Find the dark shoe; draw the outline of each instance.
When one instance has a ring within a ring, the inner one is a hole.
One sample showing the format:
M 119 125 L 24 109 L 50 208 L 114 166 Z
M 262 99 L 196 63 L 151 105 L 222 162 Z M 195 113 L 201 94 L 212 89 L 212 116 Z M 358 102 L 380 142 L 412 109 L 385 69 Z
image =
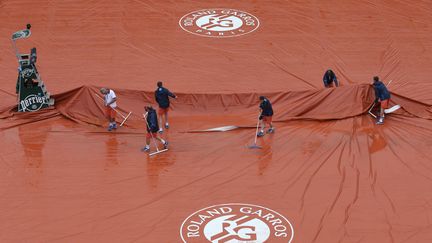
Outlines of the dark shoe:
M 164 145 L 164 149 L 167 149 L 168 147 L 168 141 L 165 141 Z
M 165 125 L 166 130 L 167 129 L 169 129 L 169 124 L 167 122 Z
M 259 137 L 265 136 L 264 135 L 264 134 L 261 130 L 257 135 Z
M 140 150 L 143 152 L 149 152 L 150 148 L 148 147 L 144 147 Z
M 112 129 L 117 129 L 117 124 L 114 124 L 112 127 Z
M 114 130 L 113 129 L 113 126 L 110 125 L 107 130 L 110 131 Z
M 271 129 L 270 127 L 267 131 L 268 134 L 274 133 L 275 132 L 275 128 L 273 126 Z

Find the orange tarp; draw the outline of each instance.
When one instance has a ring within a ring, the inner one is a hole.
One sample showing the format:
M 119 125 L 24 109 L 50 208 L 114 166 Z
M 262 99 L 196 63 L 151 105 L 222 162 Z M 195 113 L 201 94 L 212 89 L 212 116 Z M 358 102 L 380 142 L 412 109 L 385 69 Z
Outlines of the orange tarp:
M 428 1 L 159 1 L 134 0 L 116 1 L 56 1 L 2 0 L 0 6 L 0 171 L 0 242 L 181 242 L 180 229 L 184 220 L 194 212 L 213 205 L 231 203 L 262 205 L 284 215 L 292 224 L 295 233 L 293 242 L 430 242 L 432 238 L 430 219 L 432 211 L 432 139 L 432 85 L 430 78 L 432 71 L 432 4 Z M 27 22 L 33 25 L 31 38 L 17 42 L 20 50 L 38 49 L 38 69 L 48 89 L 56 100 L 55 107 L 33 113 L 16 113 L 15 85 L 18 67 L 10 42 L 10 34 L 24 27 Z M 239 9 L 255 15 L 260 21 L 259 29 L 249 34 L 230 38 L 205 38 L 185 32 L 178 24 L 181 17 L 193 11 L 216 7 Z M 151 157 L 140 151 L 145 142 L 145 124 L 142 119 L 143 105 L 154 104 L 153 93 L 158 79 L 179 96 L 170 109 L 170 129 L 161 135 L 170 142 L 170 151 Z M 375 96 L 370 84 L 374 75 L 379 75 L 387 84 L 391 79 L 392 104 L 400 104 L 403 108 L 386 117 L 384 126 L 377 126 L 367 112 Z M 134 113 L 125 125 L 114 132 L 107 132 L 103 105 L 96 95 L 103 85 L 117 92 L 120 111 Z M 267 96 L 273 104 L 276 133 L 259 138 L 260 151 L 246 148 L 253 142 L 260 94 Z M 331 67 L 341 82 L 341 88 L 323 89 L 322 74 Z M 240 128 L 228 132 L 196 133 L 192 131 L 232 125 Z

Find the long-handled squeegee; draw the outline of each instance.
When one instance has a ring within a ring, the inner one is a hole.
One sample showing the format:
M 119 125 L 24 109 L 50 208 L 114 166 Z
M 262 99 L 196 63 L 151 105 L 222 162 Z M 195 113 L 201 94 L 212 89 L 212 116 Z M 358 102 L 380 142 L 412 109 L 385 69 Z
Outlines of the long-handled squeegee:
M 259 125 L 259 117 L 258 115 L 256 130 L 254 140 L 254 144 L 248 146 L 249 149 L 262 149 L 262 147 L 258 145 L 257 144 L 258 131 Z

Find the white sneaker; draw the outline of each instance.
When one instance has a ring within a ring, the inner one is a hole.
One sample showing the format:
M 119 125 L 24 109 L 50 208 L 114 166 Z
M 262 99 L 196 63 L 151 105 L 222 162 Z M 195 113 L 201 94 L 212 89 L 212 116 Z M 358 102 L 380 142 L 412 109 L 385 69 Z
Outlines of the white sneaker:
M 384 118 L 382 117 L 380 117 L 376 123 L 377 125 L 381 125 L 384 124 Z

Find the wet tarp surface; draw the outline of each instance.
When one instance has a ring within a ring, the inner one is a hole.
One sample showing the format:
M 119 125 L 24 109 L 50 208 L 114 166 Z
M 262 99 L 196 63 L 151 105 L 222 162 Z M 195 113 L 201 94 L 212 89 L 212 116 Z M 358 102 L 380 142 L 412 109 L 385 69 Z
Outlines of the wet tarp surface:
M 217 204 L 241 203 L 265 206 L 285 216 L 292 223 L 295 234 L 293 242 L 432 242 L 432 81 L 432 1 L 147 1 L 143 0 L 107 1 L 56 1 L 2 0 L 0 4 L 0 199 L 0 242 L 182 242 L 179 231 L 184 219 L 198 210 Z M 38 70 L 56 101 L 55 107 L 32 113 L 17 113 L 15 90 L 17 64 L 9 36 L 29 23 L 33 25 L 31 38 L 18 43 L 21 50 L 38 47 Z M 208 38 L 190 34 L 179 28 L 179 19 L 189 12 L 216 7 L 239 9 L 252 14 L 260 20 L 260 27 L 250 34 L 229 38 Z M 140 151 L 145 142 L 145 124 L 142 119 L 143 105 L 154 104 L 153 92 L 157 80 L 163 80 L 167 87 L 178 95 L 170 112 L 171 128 L 162 135 L 170 142 L 170 151 L 151 157 Z M 400 104 L 403 108 L 387 116 L 384 126 L 376 126 L 367 111 L 375 98 L 370 80 L 377 74 L 387 83 L 391 80 L 392 104 Z M 107 132 L 103 105 L 96 96 L 103 85 L 116 91 L 121 112 L 134 112 L 125 125 L 114 132 Z M 276 133 L 259 138 L 260 151 L 246 148 L 253 142 L 260 95 L 266 95 L 274 104 Z M 341 88 L 323 89 L 322 73 L 332 67 L 341 82 Z M 221 126 L 237 126 L 233 131 L 207 133 L 198 131 Z

